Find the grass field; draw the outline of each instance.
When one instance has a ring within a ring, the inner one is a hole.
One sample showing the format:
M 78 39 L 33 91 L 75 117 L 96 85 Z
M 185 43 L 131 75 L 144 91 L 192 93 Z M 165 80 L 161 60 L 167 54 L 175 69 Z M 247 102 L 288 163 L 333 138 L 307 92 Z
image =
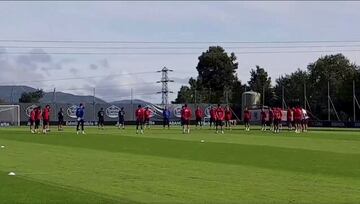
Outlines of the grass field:
M 0 150 L 0 203 L 165 203 L 327 203 L 360 203 L 360 130 L 315 130 L 302 134 L 284 132 L 277 134 L 255 130 L 248 132 L 239 129 L 223 134 L 214 134 L 213 129 L 193 130 L 190 135 L 182 134 L 178 127 L 168 130 L 154 128 L 146 131 L 144 135 L 136 135 L 133 126 L 124 130 L 109 127 L 102 131 L 95 128 L 87 128 L 87 135 L 76 135 L 73 128 L 68 128 L 63 132 L 54 131 L 47 135 L 39 134 L 30 134 L 27 128 L 0 128 L 0 145 L 6 146 Z M 15 172 L 17 176 L 8 176 L 8 172 Z

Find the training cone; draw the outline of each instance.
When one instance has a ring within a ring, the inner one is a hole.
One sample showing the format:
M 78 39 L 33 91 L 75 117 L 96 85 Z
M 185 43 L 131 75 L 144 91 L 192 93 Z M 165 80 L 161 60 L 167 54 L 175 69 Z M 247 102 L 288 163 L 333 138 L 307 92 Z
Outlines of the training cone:
M 13 172 L 11 172 L 7 175 L 12 176 L 14 176 L 17 175 Z

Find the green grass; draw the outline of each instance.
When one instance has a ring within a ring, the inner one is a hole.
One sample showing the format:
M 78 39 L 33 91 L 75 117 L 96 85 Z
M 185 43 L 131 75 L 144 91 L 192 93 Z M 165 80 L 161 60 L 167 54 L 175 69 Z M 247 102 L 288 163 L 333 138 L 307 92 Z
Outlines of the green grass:
M 62 132 L 53 131 L 49 134 L 30 134 L 26 128 L 0 128 L 0 144 L 5 146 L 0 152 L 0 203 L 178 203 L 327 203 L 360 203 L 360 130 L 319 129 L 301 134 L 290 133 L 286 131 L 278 134 L 256 130 L 248 132 L 238 129 L 223 134 L 214 134 L 213 130 L 192 130 L 192 134 L 182 134 L 178 127 L 168 130 L 153 128 L 146 131 L 144 135 L 136 135 L 133 127 L 128 127 L 125 131 L 110 127 L 102 131 L 95 128 L 87 128 L 87 135 L 76 135 L 71 127 Z M 16 172 L 16 176 L 7 176 L 10 171 Z M 202 144 L 199 140 L 206 140 Z

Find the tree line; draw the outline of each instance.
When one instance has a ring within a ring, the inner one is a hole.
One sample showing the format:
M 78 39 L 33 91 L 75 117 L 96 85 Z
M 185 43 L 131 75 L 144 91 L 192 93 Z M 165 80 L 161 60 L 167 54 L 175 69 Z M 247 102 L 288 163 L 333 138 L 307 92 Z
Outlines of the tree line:
M 326 55 L 319 58 L 314 62 L 310 62 L 305 70 L 298 69 L 291 73 L 281 76 L 275 80 L 273 85 L 272 80 L 264 67 L 256 66 L 250 72 L 250 79 L 246 83 L 242 83 L 235 72 L 238 68 L 237 58 L 234 53 L 228 54 L 221 46 L 212 46 L 198 57 L 198 63 L 196 67 L 199 76 L 189 78 L 189 85 L 182 86 L 178 92 L 177 97 L 173 103 L 226 103 L 231 104 L 233 108 L 238 109 L 241 107 L 241 97 L 243 92 L 252 90 L 260 93 L 265 106 L 278 107 L 293 107 L 297 105 L 306 106 L 309 111 L 317 118 L 321 120 L 327 120 L 329 101 L 331 107 L 330 111 L 331 119 L 339 119 L 344 121 L 352 119 L 353 113 L 353 81 L 356 84 L 355 95 L 360 98 L 360 70 L 359 66 L 352 62 L 342 54 Z M 360 114 L 359 107 L 356 114 Z M 330 88 L 328 97 L 328 85 Z

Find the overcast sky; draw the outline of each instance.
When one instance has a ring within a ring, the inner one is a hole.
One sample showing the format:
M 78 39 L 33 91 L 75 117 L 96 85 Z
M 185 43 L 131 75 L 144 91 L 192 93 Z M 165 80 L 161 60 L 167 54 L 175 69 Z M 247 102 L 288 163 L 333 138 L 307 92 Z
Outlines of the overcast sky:
M 176 93 L 181 85 L 186 83 L 190 76 L 196 76 L 197 57 L 210 45 L 223 45 L 228 53 L 235 52 L 239 63 L 238 75 L 242 82 L 248 82 L 250 69 L 259 65 L 268 71 L 273 80 L 283 74 L 292 72 L 298 68 L 305 69 L 307 64 L 326 54 L 332 54 L 341 51 L 353 62 L 360 64 L 360 27 L 358 23 L 360 16 L 360 2 L 276 2 L 0 2 L 0 84 L 22 84 L 29 85 L 49 91 L 55 87 L 60 91 L 81 94 L 90 94 L 96 86 L 96 95 L 108 101 L 129 98 L 131 88 L 133 88 L 135 97 L 157 103 L 161 102 L 161 96 L 155 94 L 161 87 L 154 82 L 160 78 L 160 74 L 155 72 L 165 66 L 175 70 L 170 76 L 177 82 L 168 85 Z M 198 42 L 240 42 L 329 41 L 359 41 L 354 42 L 290 44 L 286 43 L 263 44 L 259 43 L 227 43 L 175 44 L 93 43 L 96 41 L 168 42 L 172 41 L 183 42 L 187 41 Z M 58 43 L 12 42 L 3 40 L 21 40 L 90 41 L 90 43 Z M 149 49 L 149 47 L 193 47 L 184 49 Z M 295 45 L 302 48 L 274 48 L 274 47 Z M 58 46 L 78 48 L 45 48 Z M 103 48 L 80 49 L 85 46 Z M 100 53 L 102 54 L 78 54 L 83 52 Z M 43 81 L 47 79 L 64 79 L 68 80 Z M 85 79 L 68 79 L 78 77 L 90 77 Z M 127 49 L 130 47 L 139 47 L 144 49 Z M 174 99 L 177 95 L 172 93 L 170 100 Z M 247 48 L 267 46 L 272 48 Z M 61 52 L 74 54 L 52 54 Z M 153 54 L 155 53 L 168 53 L 165 55 Z M 142 55 L 118 53 L 137 53 Z M 40 55 L 26 53 L 45 53 Z

